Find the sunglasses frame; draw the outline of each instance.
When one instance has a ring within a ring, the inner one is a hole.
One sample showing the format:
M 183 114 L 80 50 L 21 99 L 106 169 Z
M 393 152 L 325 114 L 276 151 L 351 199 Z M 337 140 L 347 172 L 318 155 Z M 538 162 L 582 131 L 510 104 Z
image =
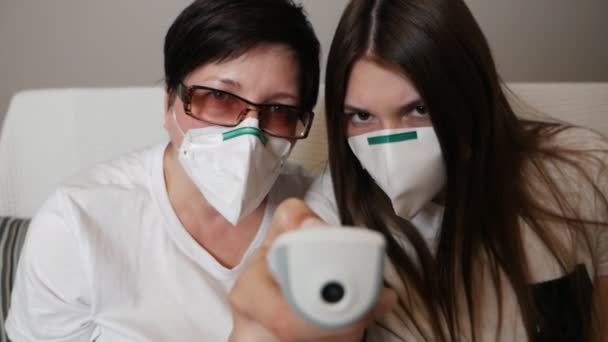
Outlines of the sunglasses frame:
M 210 87 L 199 85 L 186 86 L 185 84 L 180 83 L 177 88 L 177 95 L 182 101 L 185 114 L 199 121 L 225 127 L 234 127 L 241 123 L 251 109 L 252 108 L 248 108 L 241 113 L 234 124 L 229 124 L 213 122 L 197 117 L 191 113 L 191 101 L 193 93 L 198 89 L 221 93 L 235 98 L 258 110 L 259 115 L 263 116 L 263 109 L 278 106 L 286 108 L 309 115 L 310 118 L 303 132 L 298 136 L 285 136 L 269 132 L 262 128 L 260 128 L 263 132 L 272 136 L 289 139 L 303 139 L 308 137 L 314 118 L 314 112 L 304 110 L 300 107 L 282 104 L 260 104 L 254 103 L 237 95 L 227 91 Z

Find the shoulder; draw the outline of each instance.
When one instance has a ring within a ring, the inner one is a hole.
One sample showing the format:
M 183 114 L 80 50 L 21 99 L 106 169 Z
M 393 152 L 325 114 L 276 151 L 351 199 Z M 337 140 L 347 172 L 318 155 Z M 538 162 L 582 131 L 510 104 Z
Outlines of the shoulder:
M 315 179 L 305 197 L 305 201 L 308 206 L 327 223 L 332 224 L 340 224 L 340 221 L 337 204 L 335 197 L 331 175 L 328 164 L 319 175 Z
M 600 134 L 589 129 L 572 126 L 554 126 L 540 132 L 545 136 L 540 144 L 538 154 L 532 156 L 525 162 L 523 171 L 529 192 L 548 206 L 559 212 L 564 211 L 561 204 L 565 201 L 569 203 L 569 207 L 580 214 L 582 209 L 586 210 L 594 205 L 597 199 L 608 194 L 608 180 L 606 170 L 608 163 L 608 140 Z
M 46 233 L 60 229 L 67 233 L 82 236 L 86 227 L 96 227 L 103 222 L 116 221 L 120 218 L 131 216 L 129 212 L 135 208 L 139 210 L 152 205 L 151 171 L 153 167 L 162 167 L 162 163 L 154 161 L 161 158 L 164 147 L 159 145 L 134 152 L 94 166 L 70 179 L 56 189 L 37 212 L 31 224 L 30 231 L 42 230 Z
M 91 296 L 91 268 L 86 266 L 87 257 L 81 253 L 81 236 L 74 225 L 63 193 L 58 189 L 46 202 L 31 221 L 20 256 L 11 298 L 11 306 L 7 321 L 7 331 L 13 340 L 34 340 L 36 335 L 51 337 L 50 333 L 59 334 L 90 335 L 93 326 L 89 324 Z M 45 312 L 38 310 L 31 311 L 31 307 L 43 307 Z M 51 332 L 42 328 L 50 326 L 57 328 Z M 75 324 L 65 325 L 68 321 Z
M 33 246 L 31 253 L 37 255 L 44 250 L 42 246 L 53 249 L 58 248 L 76 253 L 86 250 L 76 246 L 83 244 L 90 248 L 88 244 L 103 237 L 107 240 L 108 235 L 115 235 L 115 240 L 128 234 L 134 235 L 138 230 L 133 227 L 144 215 L 154 211 L 155 203 L 150 185 L 149 174 L 153 159 L 161 157 L 160 152 L 165 149 L 159 145 L 119 157 L 115 159 L 95 166 L 74 177 L 55 190 L 33 217 L 28 232 L 28 243 Z
M 542 163 L 537 163 L 536 167 L 530 168 L 529 191 L 543 208 L 570 218 L 565 224 L 573 224 L 579 219 L 587 229 L 577 232 L 582 234 L 579 245 L 581 255 L 586 254 L 590 250 L 598 264 L 600 274 L 608 274 L 608 170 L 608 140 L 600 134 L 589 129 L 578 127 L 569 127 L 560 129 L 548 136 L 541 147 L 551 152 L 542 155 Z M 572 235 L 573 231 L 559 229 L 551 230 L 565 241 L 579 239 Z M 563 227 L 560 223 L 555 223 L 550 226 Z
M 94 166 L 79 173 L 67 181 L 61 186 L 64 190 L 77 188 L 113 185 L 132 186 L 138 185 L 147 180 L 150 170 L 154 166 L 156 159 L 161 160 L 166 144 L 159 144 L 153 146 L 147 147 L 137 151 L 129 153 L 105 162 L 94 165 Z
M 120 201 L 129 201 L 129 198 L 140 197 L 144 195 L 149 198 L 152 192 L 153 175 L 158 172 L 158 168 L 162 168 L 162 157 L 167 143 L 152 146 L 130 153 L 96 165 L 77 174 L 62 184 L 57 191 L 66 203 L 76 207 L 81 211 L 104 211 L 109 203 L 114 203 L 118 205 Z
M 330 170 L 328 164 L 315 178 L 310 187 L 306 195 L 307 201 L 309 200 L 312 202 L 322 198 L 328 200 L 335 201 L 335 196 L 333 188 L 333 183 Z

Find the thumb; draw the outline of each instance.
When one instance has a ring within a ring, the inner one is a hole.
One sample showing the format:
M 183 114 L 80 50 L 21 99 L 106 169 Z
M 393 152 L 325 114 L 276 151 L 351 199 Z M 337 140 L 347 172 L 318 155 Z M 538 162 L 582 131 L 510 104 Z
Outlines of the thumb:
M 265 248 L 269 248 L 277 237 L 286 232 L 297 229 L 305 225 L 322 222 L 319 218 L 302 200 L 294 198 L 290 198 L 281 203 L 276 210 L 267 235 L 261 247 Z

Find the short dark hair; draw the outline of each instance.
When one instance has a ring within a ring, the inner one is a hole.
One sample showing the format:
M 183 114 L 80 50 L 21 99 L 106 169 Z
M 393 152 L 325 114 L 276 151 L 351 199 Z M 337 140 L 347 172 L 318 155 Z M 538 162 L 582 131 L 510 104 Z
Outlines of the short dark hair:
M 316 105 L 318 93 L 320 68 L 319 64 L 320 44 L 301 6 L 295 4 L 290 0 L 196 0 L 181 12 L 169 29 L 165 38 L 164 51 L 165 85 L 168 93 L 173 97 L 179 83 L 191 72 L 202 65 L 236 58 L 260 44 L 275 43 L 286 45 L 296 54 L 300 69 L 300 106 L 309 111 Z

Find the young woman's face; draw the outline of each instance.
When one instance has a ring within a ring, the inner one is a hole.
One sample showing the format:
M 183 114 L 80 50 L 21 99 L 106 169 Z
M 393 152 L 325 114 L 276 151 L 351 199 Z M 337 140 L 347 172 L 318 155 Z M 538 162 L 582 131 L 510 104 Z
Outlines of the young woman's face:
M 384 129 L 410 128 L 432 126 L 426 105 L 409 79 L 396 69 L 386 67 L 379 64 L 370 59 L 362 58 L 354 64 L 347 86 L 344 109 L 347 122 L 347 133 L 349 137 Z
M 272 45 L 261 45 L 234 59 L 204 65 L 191 72 L 183 81 L 186 86 L 199 85 L 234 94 L 251 102 L 260 104 L 299 105 L 299 64 L 294 53 L 286 46 L 278 44 Z M 185 114 L 182 101 L 177 95 L 172 108 L 167 108 L 165 115 L 165 126 L 168 130 L 174 146 L 180 146 L 183 138 L 176 126 L 176 121 L 184 132 L 190 129 L 211 126 L 212 124 L 197 120 Z M 249 111 L 247 116 L 257 118 L 257 111 Z M 171 111 L 175 111 L 175 120 Z

